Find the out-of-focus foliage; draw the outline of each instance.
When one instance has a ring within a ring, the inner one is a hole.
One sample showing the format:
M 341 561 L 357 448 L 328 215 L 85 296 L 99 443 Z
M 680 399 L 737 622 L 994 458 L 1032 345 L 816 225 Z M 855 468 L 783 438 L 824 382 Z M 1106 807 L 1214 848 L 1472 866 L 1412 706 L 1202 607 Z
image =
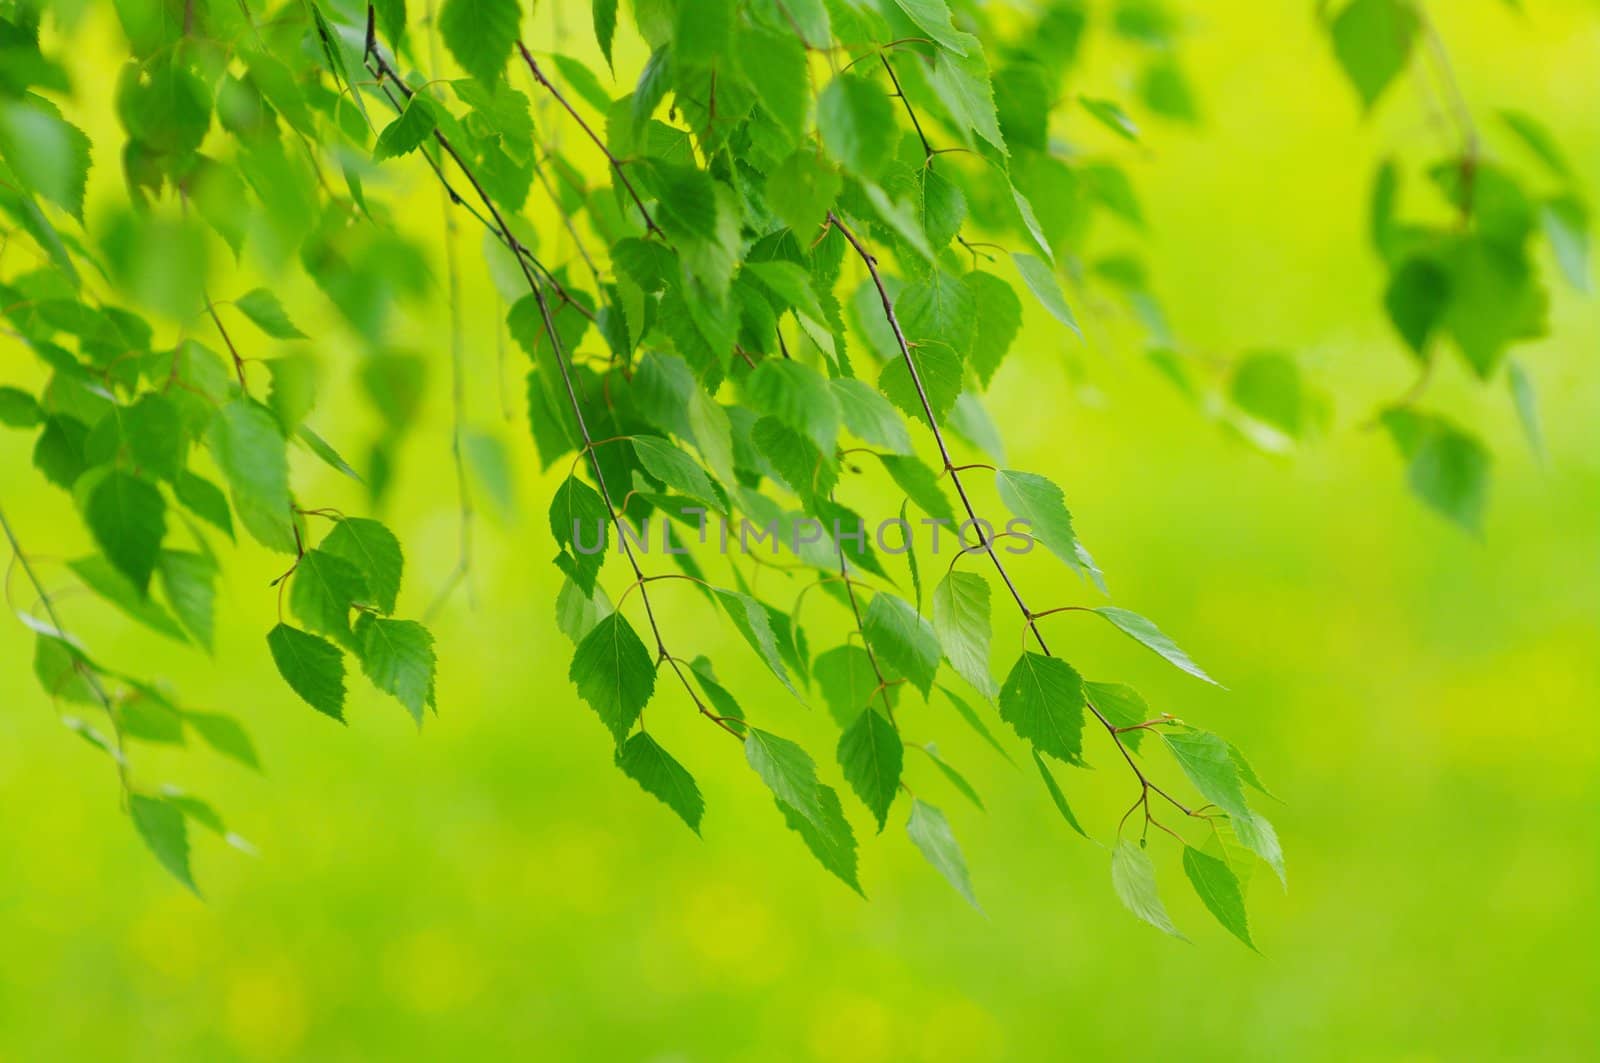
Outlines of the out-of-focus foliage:
M 911 845 L 969 902 L 981 903 L 951 820 L 924 788 L 983 801 L 904 709 L 948 699 L 987 742 L 1006 723 L 1041 774 L 1039 795 L 1081 833 L 1114 836 L 1075 811 L 1074 769 L 1102 763 L 1132 787 L 1108 860 L 1114 891 L 1137 917 L 1175 935 L 1146 844 L 1172 845 L 1204 909 L 1253 948 L 1244 902 L 1258 860 L 1285 879 L 1283 847 L 1261 808 L 1269 791 L 1242 752 L 1084 660 L 1054 656 L 1043 628 L 1103 621 L 1196 680 L 1214 680 L 1157 624 L 1125 608 L 1043 602 L 1015 572 L 1007 537 L 1042 545 L 1096 594 L 1108 584 L 1068 513 L 1069 466 L 1011 470 L 982 395 L 1020 348 L 1024 321 L 1078 337 L 1081 300 L 1118 305 L 1136 320 L 1152 364 L 1249 441 L 1279 451 L 1328 429 L 1331 401 L 1289 352 L 1251 348 L 1221 360 L 1192 353 L 1166 318 L 1141 254 L 1098 233 L 1149 226 L 1124 156 L 1160 137 L 1142 121 L 1200 122 L 1205 98 L 1183 73 L 1183 21 L 1156 3 L 1119 3 L 1103 23 L 1073 0 L 1018 6 L 930 0 L 649 0 L 593 7 L 595 65 L 549 49 L 512 0 L 417 5 L 306 0 L 259 10 L 247 3 L 128 0 L 113 5 L 127 55 L 111 88 L 117 131 L 94 141 L 71 119 L 92 94 L 73 57 L 72 30 L 104 13 L 82 4 L 0 3 L 0 204 L 19 252 L 0 271 L 7 339 L 28 352 L 26 379 L 0 393 L 6 425 L 32 434 L 36 475 L 66 493 L 96 551 L 67 564 L 74 581 L 128 620 L 205 651 L 214 643 L 218 577 L 240 541 L 284 555 L 261 630 L 287 698 L 342 722 L 356 672 L 421 724 L 437 708 L 435 636 L 401 596 L 419 561 L 380 520 L 301 496 L 300 454 L 362 483 L 371 507 L 413 492 L 458 498 L 460 553 L 449 587 L 471 576 L 475 497 L 514 509 L 504 442 L 466 423 L 462 389 L 509 341 L 528 359 L 521 396 L 538 465 L 564 474 L 547 499 L 560 631 L 573 643 L 564 672 L 612 739 L 616 768 L 696 832 L 715 813 L 690 770 L 649 727 L 665 712 L 699 713 L 704 741 L 744 760 L 800 843 L 849 888 L 864 891 L 853 812 L 882 831 L 898 809 Z M 1418 404 L 1443 343 L 1483 380 L 1507 373 L 1517 410 L 1538 438 L 1531 384 L 1507 351 L 1543 333 L 1547 298 L 1535 259 L 1547 247 L 1576 285 L 1587 280 L 1585 200 L 1557 138 L 1525 112 L 1506 112 L 1495 129 L 1526 164 L 1492 161 L 1427 14 L 1407 0 L 1354 0 L 1319 13 L 1364 110 L 1373 111 L 1424 52 L 1461 137 L 1458 151 L 1419 174 L 1437 202 L 1412 203 L 1399 160 L 1379 170 L 1370 232 L 1389 276 L 1382 305 L 1424 375 L 1410 394 L 1379 411 L 1422 500 L 1474 531 L 1485 518 L 1491 453 L 1470 430 Z M 244 730 L 133 669 L 101 659 L 62 622 L 53 591 L 5 525 L 36 606 L 19 614 L 35 633 L 34 672 L 76 731 L 109 753 L 131 822 L 160 863 L 192 889 L 190 826 L 242 843 L 209 805 L 146 774 L 140 750 L 196 736 L 228 757 L 257 764 Z M 779 713 L 724 684 L 701 631 L 660 621 L 663 598 L 697 593 L 790 697 L 826 706 L 839 725 L 830 765 L 768 727 Z M 326 346 L 286 291 L 331 308 L 377 431 L 369 438 L 322 414 Z M 434 392 L 453 394 L 454 486 L 414 478 L 401 455 Z M 1087 41 L 1125 49 L 1138 81 L 1128 99 L 1073 77 Z M 708 528 L 761 527 L 773 550 L 665 549 L 666 571 L 641 541 L 654 528 L 706 548 Z M 465 316 L 461 247 L 485 260 L 505 327 Z M 416 236 L 402 184 L 419 176 L 438 183 L 444 255 Z M 414 348 L 409 315 L 446 290 L 450 362 Z M 121 194 L 86 212 L 90 167 L 120 167 Z M 806 574 L 785 600 L 758 586 L 771 568 Z M 994 638 L 1000 612 L 1023 623 L 1023 649 Z M 830 623 L 800 609 L 812 588 L 836 608 Z M 925 554 L 916 521 L 958 538 Z M 884 543 L 880 525 L 895 512 L 904 541 Z M 857 479 L 867 458 L 885 477 Z

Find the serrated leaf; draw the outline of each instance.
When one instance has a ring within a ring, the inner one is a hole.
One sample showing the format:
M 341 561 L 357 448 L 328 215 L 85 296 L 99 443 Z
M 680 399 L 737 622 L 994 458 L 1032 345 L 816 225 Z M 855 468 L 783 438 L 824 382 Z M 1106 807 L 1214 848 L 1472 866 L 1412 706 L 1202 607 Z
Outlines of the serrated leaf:
M 1071 828 L 1085 838 L 1089 838 L 1072 811 L 1063 793 L 1036 746 L 1031 751 L 1032 757 L 1041 775 L 1053 803 Z
M 1029 253 L 1016 251 L 1012 257 L 1023 280 L 1042 306 L 1058 321 L 1081 337 L 1082 333 L 1066 301 L 1053 271 L 1048 264 Z
M 616 752 L 616 763 L 622 771 L 678 815 L 697 835 L 704 810 L 704 801 L 691 774 L 649 735 L 641 731 L 628 739 Z
M 631 440 L 634 451 L 645 471 L 668 486 L 713 509 L 721 510 L 723 505 L 707 474 L 689 456 L 666 440 L 654 436 L 636 435 Z
M 229 484 L 235 510 L 246 530 L 264 546 L 287 554 L 297 548 L 291 521 L 291 499 L 288 482 L 287 443 L 275 417 L 263 406 L 242 397 L 219 408 L 213 418 L 208 435 L 210 447 Z
M 609 66 L 613 65 L 612 51 L 617 21 L 617 0 L 592 0 L 592 19 L 595 38 Z
M 414 621 L 387 619 L 363 612 L 355 624 L 354 635 L 359 644 L 363 672 L 378 689 L 395 697 L 408 711 L 420 727 L 425 707 L 437 708 L 435 698 L 435 676 L 436 662 L 432 636 L 423 625 Z
M 352 650 L 360 648 L 353 637 L 349 620 L 350 609 L 358 602 L 366 602 L 371 595 L 361 569 L 344 558 L 320 549 L 311 549 L 300 557 L 293 574 L 289 597 L 290 608 L 308 630 L 331 638 Z
M 1059 487 L 1042 475 L 1001 469 L 996 474 L 996 486 L 1001 502 L 1012 514 L 1028 523 L 1027 533 L 1074 569 L 1080 566 L 1070 515 L 1065 505 L 1063 493 Z
M 907 825 L 907 834 L 931 865 L 979 912 L 983 910 L 974 893 L 965 859 L 945 817 L 939 809 L 915 798 Z
M 156 486 L 129 472 L 114 468 L 93 485 L 84 502 L 84 518 L 94 539 L 111 565 L 125 577 L 140 596 L 146 595 L 165 532 L 165 502 Z
M 1147 731 L 1135 726 L 1153 719 L 1151 710 L 1143 697 L 1133 688 L 1127 685 L 1085 681 L 1084 685 L 1087 702 L 1095 707 L 1105 719 L 1116 728 L 1136 728 L 1125 731 L 1118 736 L 1124 746 L 1135 752 Z
M 129 797 L 129 812 L 139 836 L 161 865 L 180 882 L 198 896 L 199 892 L 191 872 L 186 824 L 183 814 L 174 806 L 163 800 L 141 794 L 134 794 Z
M 1000 744 L 971 705 L 948 688 L 941 685 L 939 689 L 943 692 L 965 722 L 978 734 L 1005 760 L 1012 763 L 1012 758 Z
M 388 528 L 378 521 L 366 518 L 342 518 L 318 546 L 318 550 L 348 562 L 361 572 L 372 603 L 385 613 L 394 613 L 403 573 L 403 555 L 399 542 Z
M 975 326 L 968 364 L 986 389 L 1012 345 L 1021 328 L 1022 316 L 1021 303 L 1012 287 L 995 275 L 975 270 L 965 275 L 963 282 L 974 296 Z
M 520 29 L 521 7 L 517 0 L 446 0 L 438 18 L 438 28 L 446 46 L 457 61 L 469 74 L 486 84 L 492 84 L 500 77 L 512 52 Z
M 907 455 L 913 453 L 909 434 L 902 418 L 885 398 L 862 381 L 851 378 L 839 378 L 828 382 L 837 400 L 845 427 L 866 442 L 883 447 L 896 454 Z
M 823 866 L 857 893 L 862 894 L 857 875 L 856 841 L 836 792 L 829 786 L 819 784 L 816 804 L 819 820 L 811 819 L 779 798 L 776 802 L 788 826 L 800 835 L 807 847 Z
M 1254 951 L 1255 946 L 1250 936 L 1244 898 L 1239 881 L 1225 861 L 1186 845 L 1183 854 L 1183 867 L 1192 885 L 1206 907 L 1226 929 Z
M 828 708 L 841 729 L 850 727 L 861 711 L 870 705 L 879 703 L 878 679 L 866 649 L 855 645 L 844 645 L 829 650 L 817 656 L 811 668 Z M 890 706 L 895 702 L 895 687 L 884 687 Z
M 1161 901 L 1157 890 L 1154 866 L 1146 851 L 1131 842 L 1119 841 L 1113 851 L 1112 862 L 1112 878 L 1115 891 L 1125 906 L 1139 918 L 1160 930 L 1181 940 L 1188 940 L 1174 926 Z
M 292 689 L 314 709 L 342 722 L 345 691 L 343 655 L 335 645 L 319 637 L 279 622 L 267 635 L 269 649 L 280 674 Z
M 306 335 L 293 324 L 277 296 L 266 288 L 256 288 L 235 300 L 234 306 L 267 335 L 281 340 L 306 339 Z
M 599 621 L 613 611 L 613 606 L 603 589 L 596 587 L 592 594 L 585 594 L 570 577 L 564 579 L 556 601 L 557 627 L 575 644 L 580 643 Z
M 569 677 L 577 686 L 579 694 L 594 710 L 620 745 L 624 740 L 654 691 L 655 671 L 650 654 L 631 626 L 620 614 L 614 612 L 599 621 L 577 646 L 569 671 Z
M 818 99 L 817 122 L 823 144 L 829 154 L 848 171 L 870 180 L 881 174 L 892 154 L 885 148 L 894 142 L 895 130 L 894 113 L 888 97 L 878 86 L 863 78 L 845 73 L 831 80 Z
M 747 594 L 719 588 L 714 593 L 741 635 L 756 652 L 790 692 L 799 698 L 800 694 L 790 677 L 783 661 L 777 636 L 772 626 L 770 614 L 763 604 Z
M 752 727 L 744 743 L 746 759 L 750 766 L 770 789 L 781 804 L 790 808 L 813 826 L 825 831 L 828 827 L 828 818 L 820 802 L 820 791 L 823 787 L 817 778 L 814 761 L 801 747 L 791 741 Z
M 216 562 L 207 555 L 189 551 L 163 550 L 158 559 L 157 573 L 166 598 L 178 620 L 195 641 L 209 652 L 213 645 Z
M 1070 764 L 1081 763 L 1084 692 L 1081 678 L 1071 666 L 1060 659 L 1026 651 L 1018 660 L 1002 685 L 999 698 L 999 714 L 1023 738 L 1031 742 L 1039 750 Z
M 926 696 L 930 693 L 940 658 L 940 644 L 932 626 L 926 618 L 919 616 L 911 605 L 903 599 L 887 592 L 876 593 L 864 614 L 862 626 L 863 635 L 880 659 L 897 674 L 906 678 Z
M 159 633 L 182 642 L 187 641 L 183 631 L 170 613 L 151 597 L 138 591 L 123 573 L 102 556 L 91 555 L 68 562 L 68 566 L 87 587 L 129 617 Z
M 1142 616 L 1127 610 L 1109 606 L 1097 608 L 1093 610 L 1126 634 L 1162 657 L 1179 669 L 1204 681 L 1218 685 L 1207 673 L 1192 661 L 1184 651 L 1150 621 Z
M 845 778 L 874 816 L 881 832 L 898 789 L 903 763 L 903 746 L 898 733 L 888 719 L 871 707 L 859 712 L 855 722 L 842 733 L 837 749 L 837 756 Z
M 743 383 L 746 400 L 756 410 L 772 417 L 792 430 L 808 437 L 825 457 L 832 458 L 841 418 L 838 402 L 825 379 L 815 370 L 798 362 L 784 359 L 769 359 L 761 362 Z
M 945 656 L 955 670 L 986 698 L 992 699 L 999 691 L 990 672 L 989 647 L 991 635 L 990 586 L 984 578 L 975 574 L 952 569 L 934 590 L 932 600 L 933 628 Z
M 1231 755 L 1228 743 L 1216 735 L 1193 728 L 1165 728 L 1159 733 L 1186 776 L 1205 798 L 1236 820 L 1248 820 L 1251 816 L 1242 789 L 1239 770 Z

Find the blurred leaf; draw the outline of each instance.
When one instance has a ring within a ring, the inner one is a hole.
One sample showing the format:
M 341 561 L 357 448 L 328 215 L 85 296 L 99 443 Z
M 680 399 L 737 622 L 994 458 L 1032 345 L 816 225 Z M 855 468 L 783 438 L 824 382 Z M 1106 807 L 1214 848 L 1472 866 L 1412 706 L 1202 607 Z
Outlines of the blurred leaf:
M 832 79 L 819 97 L 817 108 L 817 121 L 823 144 L 831 156 L 850 172 L 872 180 L 882 173 L 890 155 L 884 147 L 891 144 L 895 135 L 895 118 L 888 96 L 873 83 L 857 76 L 845 74 Z
M 186 825 L 183 814 L 168 802 L 140 794 L 132 794 L 129 798 L 129 812 L 137 831 L 147 847 L 166 870 L 198 896 L 199 892 L 191 873 Z
M 472 76 L 487 85 L 499 79 L 510 57 L 520 29 L 521 7 L 516 0 L 446 0 L 438 16 L 438 30 L 445 44 L 459 64 Z
M 1366 110 L 1370 111 L 1388 86 L 1406 67 L 1419 27 L 1419 20 L 1409 0 L 1351 0 L 1333 20 L 1330 26 L 1336 56 L 1346 75 L 1355 87 Z
M 1120 840 L 1113 851 L 1112 874 L 1114 888 L 1122 903 L 1139 918 L 1160 930 L 1181 940 L 1187 940 L 1172 923 L 1157 892 L 1154 865 L 1142 847 Z
M 911 814 L 907 824 L 908 835 L 930 864 L 977 910 L 983 911 L 973 890 L 965 859 L 944 815 L 939 809 L 918 799 L 913 799 Z
M 112 566 L 125 577 L 139 596 L 146 595 L 166 529 L 164 500 L 155 486 L 131 473 L 112 468 L 90 488 L 83 506 L 84 519 L 93 537 Z
M 267 289 L 257 287 L 235 300 L 235 307 L 265 333 L 273 338 L 287 340 L 309 338 L 292 323 L 277 296 Z

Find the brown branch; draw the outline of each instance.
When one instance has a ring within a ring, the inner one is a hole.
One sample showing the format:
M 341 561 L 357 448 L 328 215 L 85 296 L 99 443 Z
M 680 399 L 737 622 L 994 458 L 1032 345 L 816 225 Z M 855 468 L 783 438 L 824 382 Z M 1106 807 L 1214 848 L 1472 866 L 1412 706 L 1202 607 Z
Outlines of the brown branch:
M 890 325 L 943 462 L 943 471 L 949 474 L 965 511 L 983 538 L 982 548 L 989 557 L 1022 615 L 1026 625 L 1044 654 L 1053 656 L 1038 626 L 1036 616 L 1030 611 L 1010 574 L 994 548 L 992 537 L 984 534 L 975 508 L 961 479 L 959 468 L 953 460 L 894 309 L 892 300 L 883 282 L 877 260 L 836 214 L 830 211 L 827 219 L 848 241 L 866 266 L 879 296 L 883 311 Z M 1110 736 L 1119 752 L 1140 783 L 1142 793 L 1154 790 L 1186 815 L 1192 815 L 1191 810 L 1149 781 L 1124 744 L 1116 728 L 1093 703 L 1086 700 L 1085 704 Z

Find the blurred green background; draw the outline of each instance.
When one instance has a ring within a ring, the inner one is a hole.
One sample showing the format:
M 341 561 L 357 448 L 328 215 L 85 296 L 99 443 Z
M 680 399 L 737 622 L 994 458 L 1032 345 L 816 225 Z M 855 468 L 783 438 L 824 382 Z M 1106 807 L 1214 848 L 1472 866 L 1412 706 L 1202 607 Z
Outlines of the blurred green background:
M 862 836 L 863 902 L 819 870 L 727 744 L 687 712 L 656 710 L 651 728 L 696 773 L 708 800 L 702 841 L 612 767 L 608 740 L 564 678 L 569 646 L 553 624 L 556 572 L 543 511 L 555 478 L 538 474 L 521 423 L 501 421 L 489 326 L 472 328 L 471 417 L 515 444 L 521 516 L 482 523 L 471 605 L 459 595 L 438 618 L 441 714 L 418 735 L 398 706 L 354 680 L 347 730 L 308 710 L 281 685 L 264 650 L 279 560 L 247 545 L 227 565 L 214 659 L 147 638 L 81 595 L 62 599 L 67 622 L 108 663 L 169 675 L 191 706 L 235 713 L 251 728 L 267 770 L 256 777 L 203 751 L 140 751 L 140 779 L 171 779 L 208 798 L 262 851 L 257 860 L 196 837 L 200 903 L 159 871 L 118 811 L 115 781 L 102 756 L 62 728 L 30 674 L 31 636 L 16 622 L 0 630 L 0 1059 L 544 1058 L 925 1060 L 1018 1059 L 1582 1059 L 1599 1052 L 1597 714 L 1600 704 L 1600 314 L 1556 279 L 1551 338 L 1521 351 L 1539 390 L 1551 458 L 1541 467 L 1522 440 L 1507 392 L 1443 372 L 1428 402 L 1483 432 L 1495 452 L 1493 499 L 1483 542 L 1465 537 L 1410 498 L 1388 439 L 1362 427 L 1377 404 L 1406 390 L 1413 372 L 1385 323 L 1364 217 L 1372 169 L 1388 150 L 1426 158 L 1449 147 L 1410 83 L 1365 123 L 1306 2 L 1190 3 L 1185 58 L 1207 115 L 1199 131 L 1158 126 L 1126 153 L 1147 204 L 1151 270 L 1178 334 L 1200 351 L 1292 350 L 1336 403 L 1329 436 L 1290 458 L 1266 458 L 1227 436 L 1152 370 L 1089 305 L 1087 347 L 1034 320 L 989 396 L 1015 466 L 1058 479 L 1119 603 L 1152 616 L 1230 689 L 1202 688 L 1113 632 L 1058 619 L 1062 653 L 1090 676 L 1134 682 L 1150 702 L 1233 738 L 1284 801 L 1270 808 L 1290 858 L 1287 895 L 1262 870 L 1250 888 L 1257 957 L 1227 938 L 1191 896 L 1169 847 L 1157 850 L 1168 906 L 1195 944 L 1171 941 L 1123 913 L 1110 889 L 1108 852 L 1066 830 L 1032 775 L 1000 761 L 941 703 L 903 713 L 973 781 L 990 806 L 982 815 L 912 762 L 912 784 L 949 813 L 988 915 L 974 914 L 905 840 L 901 805 L 882 838 Z M 1600 9 L 1594 2 L 1453 0 L 1431 6 L 1480 121 L 1507 106 L 1541 115 L 1600 193 Z M 411 440 L 389 517 L 407 544 L 410 611 L 425 607 L 456 561 L 443 313 L 416 313 L 415 346 L 438 355 L 427 429 Z M 836 738 L 828 713 L 796 705 L 688 588 L 659 598 L 757 717 L 824 757 Z M 66 498 L 28 470 L 29 438 L 0 435 L 1 501 L 55 586 L 82 544 Z M 330 366 L 316 425 L 349 450 L 375 430 L 347 374 L 354 346 L 316 295 L 290 289 L 284 299 Z M 1081 818 L 1102 841 L 1132 794 L 1092 735 L 1099 772 L 1062 774 Z M 87 114 L 108 108 L 115 34 L 103 16 L 85 26 L 77 75 Z M 1089 593 L 1042 556 L 1022 567 L 1032 599 L 1070 603 Z M 301 497 L 360 511 L 359 491 L 310 463 L 296 470 Z M 101 115 L 91 209 L 117 192 L 113 126 Z M 1093 39 L 1083 86 L 1116 97 L 1124 73 Z M 437 226 L 437 197 L 415 168 L 416 232 Z M 1016 652 L 1017 624 L 1003 616 L 994 641 L 1001 670 Z M 563 14 L 574 52 L 590 53 L 582 4 Z M 16 347 L 0 348 L 7 375 L 37 372 Z M 468 310 L 482 322 L 494 309 L 474 281 Z M 810 623 L 842 624 L 816 596 Z

